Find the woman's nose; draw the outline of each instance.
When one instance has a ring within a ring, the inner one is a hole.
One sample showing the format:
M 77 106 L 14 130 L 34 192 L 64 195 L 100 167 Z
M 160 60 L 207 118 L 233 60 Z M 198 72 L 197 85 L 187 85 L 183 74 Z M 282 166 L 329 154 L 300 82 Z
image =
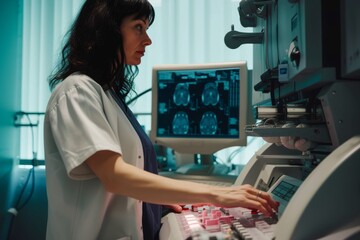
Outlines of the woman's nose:
M 149 33 L 145 33 L 144 45 L 147 46 L 152 44 L 152 41 L 148 34 Z

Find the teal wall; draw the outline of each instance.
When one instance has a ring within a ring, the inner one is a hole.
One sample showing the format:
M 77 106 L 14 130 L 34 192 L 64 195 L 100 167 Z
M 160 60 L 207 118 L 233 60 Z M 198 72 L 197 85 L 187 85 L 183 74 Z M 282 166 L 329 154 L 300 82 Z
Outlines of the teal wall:
M 11 186 L 12 172 L 13 168 L 17 164 L 15 160 L 19 156 L 20 144 L 20 129 L 13 126 L 14 113 L 20 110 L 21 82 L 21 71 L 22 19 L 22 0 L 16 0 L 6 1 L 0 0 L 0 24 L 1 28 L 0 39 L 0 226 L 3 227 L 4 219 L 8 205 L 13 195 L 14 190 Z
M 22 21 L 19 15 L 21 11 L 21 7 L 18 0 L 14 1 L 0 1 L 0 21 L 1 25 L 0 42 L 0 111 L 1 115 L 0 120 L 0 160 L 11 159 L 18 155 L 19 155 L 19 129 L 14 127 L 13 122 L 14 113 L 20 110 L 21 98 L 21 46 L 22 42 L 21 37 L 21 29 Z
M 11 173 L 15 161 L 20 154 L 20 129 L 14 126 L 14 113 L 20 110 L 21 90 L 21 51 L 22 39 L 21 35 L 22 31 L 22 11 L 21 0 L 14 0 L 10 1 L 0 1 L 0 20 L 1 24 L 0 43 L 0 129 L 0 196 L 1 218 L 9 200 L 9 185 Z

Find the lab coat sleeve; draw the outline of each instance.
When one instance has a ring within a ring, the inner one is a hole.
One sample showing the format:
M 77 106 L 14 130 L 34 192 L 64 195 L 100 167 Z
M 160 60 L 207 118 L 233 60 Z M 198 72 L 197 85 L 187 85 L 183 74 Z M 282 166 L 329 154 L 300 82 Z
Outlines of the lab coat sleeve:
M 56 103 L 53 108 L 49 110 L 49 117 L 53 136 L 58 149 L 67 171 L 68 176 L 73 179 L 77 179 L 82 180 L 96 177 L 89 167 L 84 162 L 91 156 L 97 152 L 103 150 L 109 150 L 121 154 L 121 149 L 120 144 L 115 135 L 107 119 L 103 109 L 103 104 L 102 95 L 98 92 L 102 90 L 88 82 L 81 84 L 76 84 L 69 88 L 58 96 Z

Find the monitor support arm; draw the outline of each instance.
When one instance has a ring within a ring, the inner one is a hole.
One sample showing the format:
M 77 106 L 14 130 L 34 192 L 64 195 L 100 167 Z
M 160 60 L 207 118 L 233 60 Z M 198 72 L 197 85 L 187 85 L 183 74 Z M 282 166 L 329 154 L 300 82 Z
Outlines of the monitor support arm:
M 239 47 L 240 45 L 245 44 L 251 43 L 252 44 L 259 43 L 263 43 L 264 34 L 263 32 L 255 33 L 239 32 L 234 30 L 234 26 L 232 24 L 231 31 L 226 34 L 224 38 L 224 41 L 227 47 L 231 49 L 235 49 Z

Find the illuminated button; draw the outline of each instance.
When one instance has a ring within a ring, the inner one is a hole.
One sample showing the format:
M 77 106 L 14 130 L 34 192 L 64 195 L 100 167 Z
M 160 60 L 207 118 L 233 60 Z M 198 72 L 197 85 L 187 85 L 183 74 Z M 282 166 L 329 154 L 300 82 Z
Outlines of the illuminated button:
M 201 222 L 205 223 L 207 220 L 212 219 L 209 217 L 203 217 L 201 220 Z
M 253 238 L 252 239 L 251 235 L 244 235 L 243 238 L 245 240 L 252 240 Z
M 241 226 L 242 226 L 242 224 L 236 221 L 233 221 L 232 223 L 234 227 Z
M 222 216 L 218 219 L 222 222 L 224 222 L 229 224 L 234 220 L 234 216 L 230 215 L 228 216 Z
M 219 210 L 213 209 L 212 211 L 211 209 L 211 214 L 212 218 L 218 218 L 222 216 L 222 212 Z
M 219 220 L 217 219 L 209 219 L 205 221 L 205 225 L 218 225 L 219 224 Z
M 258 210 L 253 210 L 252 209 L 251 214 L 256 215 L 258 214 Z
M 249 232 L 244 228 L 242 229 L 238 229 L 239 233 L 242 235 L 246 234 Z
M 184 218 L 187 219 L 197 219 L 197 217 L 192 214 L 188 214 L 190 215 L 185 215 Z
M 262 232 L 269 232 L 269 230 L 272 231 L 271 226 L 267 223 L 264 221 L 259 221 L 255 222 L 255 224 L 256 228 L 260 230 Z
M 194 224 L 198 224 L 200 223 L 196 220 L 190 220 L 186 222 L 190 225 Z
M 219 229 L 219 220 L 217 219 L 208 219 L 210 220 L 206 220 L 204 224 L 205 228 L 209 230 L 212 229 L 212 230 L 217 229 Z
M 231 231 L 231 227 L 227 224 L 221 224 L 220 226 L 220 230 L 225 233 L 226 233 L 230 231 Z
M 193 233 L 196 232 L 203 230 L 203 229 L 200 224 L 193 224 L 188 226 L 190 227 L 190 228 Z
M 246 229 L 243 225 L 239 224 L 240 225 L 236 225 L 235 227 L 239 232 L 241 230 L 245 230 Z

